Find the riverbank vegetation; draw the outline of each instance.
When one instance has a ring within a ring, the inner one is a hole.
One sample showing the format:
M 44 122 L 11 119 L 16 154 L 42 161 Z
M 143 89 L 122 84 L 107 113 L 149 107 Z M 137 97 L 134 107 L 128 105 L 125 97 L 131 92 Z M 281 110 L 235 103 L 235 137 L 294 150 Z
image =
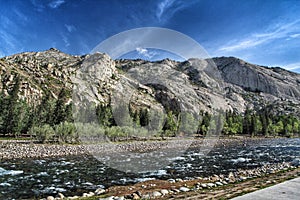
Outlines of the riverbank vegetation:
M 196 116 L 190 113 L 167 110 L 163 118 L 159 118 L 151 121 L 155 116 L 146 108 L 135 109 L 129 106 L 124 105 L 120 105 L 113 111 L 111 106 L 102 104 L 91 106 L 87 109 L 84 107 L 73 112 L 74 108 L 71 103 L 66 103 L 71 96 L 70 92 L 63 88 L 60 92 L 56 100 L 51 97 L 50 93 L 45 92 L 44 96 L 40 102 L 33 106 L 18 97 L 18 93 L 20 86 L 20 81 L 16 76 L 14 86 L 10 89 L 8 94 L 5 94 L 3 89 L 0 95 L 0 136 L 4 137 L 11 136 L 16 137 L 25 136 L 32 137 L 43 143 L 47 142 L 76 143 L 79 138 L 78 133 L 86 132 L 87 135 L 100 134 L 113 141 L 117 141 L 121 139 L 132 139 L 149 135 L 159 137 L 170 137 L 182 135 L 203 136 L 210 134 L 222 134 L 228 136 L 234 135 L 257 136 L 276 136 L 291 137 L 299 135 L 300 129 L 300 119 L 292 115 L 279 115 L 272 113 L 272 105 L 265 105 L 262 109 L 256 110 L 246 109 L 245 113 L 241 114 L 230 111 L 219 111 L 214 114 L 202 111 Z M 113 113 L 118 115 L 118 123 L 116 123 Z M 73 117 L 76 116 L 76 123 L 81 122 L 75 125 Z M 129 109 L 129 115 L 126 115 L 126 109 Z

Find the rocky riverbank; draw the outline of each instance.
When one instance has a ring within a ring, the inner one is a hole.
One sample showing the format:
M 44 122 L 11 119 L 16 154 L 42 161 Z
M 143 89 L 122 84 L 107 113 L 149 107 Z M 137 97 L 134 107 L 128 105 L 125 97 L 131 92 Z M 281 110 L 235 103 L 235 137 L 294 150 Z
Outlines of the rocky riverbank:
M 228 174 L 222 174 L 205 177 L 196 177 L 193 179 L 186 180 L 182 179 L 156 180 L 147 181 L 127 186 L 113 186 L 106 189 L 100 188 L 93 192 L 83 193 L 82 196 L 76 196 L 66 197 L 60 193 L 56 197 L 48 196 L 46 200 L 62 199 L 66 198 L 71 199 L 81 199 L 87 197 L 95 197 L 95 199 L 104 200 L 115 200 L 138 199 L 176 199 L 181 195 L 180 199 L 190 196 L 191 199 L 197 199 L 197 197 L 193 198 L 192 196 L 202 194 L 201 199 L 205 198 L 215 198 L 211 195 L 211 191 L 215 191 L 216 196 L 223 197 L 236 196 L 236 193 L 232 194 L 228 194 L 228 191 L 237 191 L 235 188 L 244 192 L 248 191 L 249 192 L 261 187 L 265 187 L 269 185 L 275 184 L 286 179 L 300 175 L 299 161 L 298 164 L 292 163 L 281 163 L 263 166 L 258 168 L 247 170 L 239 170 L 235 172 L 231 172 Z M 251 188 L 243 188 L 243 184 L 249 186 L 248 182 L 252 182 L 253 184 Z M 223 190 L 221 189 L 227 188 L 227 193 Z M 207 196 L 204 195 L 207 191 Z M 221 192 L 217 193 L 219 189 Z M 241 189 L 246 189 L 245 191 Z
M 117 151 L 122 152 L 122 151 L 143 152 L 150 152 L 159 149 L 163 149 L 178 148 L 183 149 L 200 147 L 227 146 L 233 145 L 237 143 L 242 144 L 246 146 L 248 141 L 257 141 L 265 139 L 263 138 L 237 138 L 233 139 L 181 139 L 183 140 L 175 139 L 164 140 L 150 141 L 136 141 L 116 143 L 110 143 L 94 144 L 93 151 L 97 150 L 103 152 Z M 38 144 L 31 141 L 26 141 L 6 140 L 4 141 L 0 141 L 0 159 L 7 159 L 30 158 L 41 158 L 62 156 L 75 155 L 79 155 L 88 154 L 91 147 L 91 145 L 71 145 L 63 144 L 65 145 L 53 144 Z
M 87 154 L 87 152 L 84 147 L 85 146 L 79 145 L 68 145 L 46 144 L 37 144 L 29 142 L 28 142 L 7 141 L 0 143 L 0 159 L 9 159 L 30 158 L 39 158 L 54 157 L 61 156 L 76 155 L 80 155 Z

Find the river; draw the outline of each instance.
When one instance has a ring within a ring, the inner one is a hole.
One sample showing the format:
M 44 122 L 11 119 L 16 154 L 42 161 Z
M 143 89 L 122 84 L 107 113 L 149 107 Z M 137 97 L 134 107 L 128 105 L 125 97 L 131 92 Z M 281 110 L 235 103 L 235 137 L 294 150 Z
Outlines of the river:
M 208 176 L 214 174 L 227 174 L 238 169 L 247 169 L 259 167 L 263 165 L 284 162 L 288 162 L 300 158 L 300 138 L 288 139 L 276 139 L 250 140 L 246 142 L 236 142 L 226 146 L 218 146 L 212 149 L 209 154 L 203 156 L 198 148 L 190 148 L 184 154 L 172 159 L 169 165 L 159 170 L 143 172 L 136 174 L 127 173 L 113 169 L 103 164 L 92 156 L 71 156 L 55 158 L 2 160 L 0 164 L 0 199 L 20 199 L 36 197 L 44 197 L 48 195 L 53 195 L 60 192 L 67 196 L 78 195 L 88 191 L 93 191 L 100 187 L 108 187 L 112 185 L 123 185 L 147 180 L 156 179 L 182 178 L 187 179 L 199 176 Z

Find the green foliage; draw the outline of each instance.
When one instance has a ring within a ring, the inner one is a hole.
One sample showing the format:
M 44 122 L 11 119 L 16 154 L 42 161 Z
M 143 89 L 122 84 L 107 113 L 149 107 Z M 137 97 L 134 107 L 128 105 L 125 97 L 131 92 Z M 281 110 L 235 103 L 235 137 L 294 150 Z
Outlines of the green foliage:
M 59 124 L 54 126 L 55 134 L 56 138 L 57 138 L 59 143 L 78 143 L 79 137 L 74 124 L 69 122 L 64 121 L 66 122 L 62 122 Z
M 178 127 L 176 121 L 175 122 L 175 117 L 172 112 L 173 111 L 169 111 L 167 114 L 165 124 L 164 124 L 162 136 L 176 136 L 177 131 Z
M 241 134 L 243 130 L 243 117 L 241 115 L 237 115 L 237 114 L 231 112 L 227 112 L 225 116 L 224 126 L 223 129 L 223 133 L 226 135 L 232 135 Z
M 140 109 L 139 115 L 140 117 L 139 116 L 140 125 L 143 126 L 147 126 L 149 123 L 149 114 L 147 109 Z
M 196 115 L 191 114 L 193 113 L 186 112 L 182 112 L 180 115 L 180 126 L 179 124 L 180 129 L 179 131 L 189 135 L 195 134 L 196 133 L 199 126 L 199 120 Z M 176 124 L 174 120 L 172 126 L 173 124 L 174 131 L 176 131 L 177 124 Z
M 211 119 L 211 115 L 207 112 L 205 112 L 202 117 L 202 120 L 200 124 L 198 129 L 198 133 L 202 135 L 206 135 L 209 129 Z
M 39 142 L 44 143 L 51 141 L 53 141 L 55 134 L 54 130 L 50 125 L 46 124 L 41 126 L 36 126 L 32 127 L 29 131 L 29 133 L 31 136 L 36 138 Z
M 67 119 L 73 118 L 69 115 L 72 115 L 72 112 L 71 107 L 67 106 L 66 104 L 68 96 L 68 93 L 66 89 L 64 88 L 63 87 L 59 94 L 55 105 L 53 116 L 53 125 L 58 124 L 59 124 L 62 122 L 67 121 Z
M 96 110 L 96 114 L 98 121 L 99 122 L 101 126 L 106 127 L 112 126 L 115 123 L 114 120 L 111 107 L 109 105 L 105 105 L 99 104 L 98 106 L 97 104 Z
M 78 135 L 80 135 L 80 139 L 81 139 L 84 141 L 96 142 L 105 140 L 105 128 L 100 126 L 96 123 L 80 123 L 76 122 L 76 127 Z
M 16 137 L 21 133 L 27 132 L 29 128 L 28 125 L 30 109 L 27 105 L 25 101 L 21 100 L 20 101 L 18 97 L 18 93 L 20 86 L 20 80 L 18 76 L 15 76 L 14 80 L 14 84 L 12 89 L 8 91 L 8 96 L 4 96 L 4 92 L 2 91 L 0 95 L 0 107 L 1 111 L 0 118 L 0 131 L 3 135 L 8 134 L 14 135 Z

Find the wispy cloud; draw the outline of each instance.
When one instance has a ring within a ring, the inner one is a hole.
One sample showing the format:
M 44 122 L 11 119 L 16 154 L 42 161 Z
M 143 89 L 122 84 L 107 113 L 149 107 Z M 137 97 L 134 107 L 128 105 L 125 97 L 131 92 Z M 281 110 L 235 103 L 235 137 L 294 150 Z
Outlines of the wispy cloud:
M 41 1 L 35 0 L 31 0 L 31 2 L 35 9 L 39 12 L 43 12 L 45 8 L 45 6 L 41 3 L 39 2 Z
M 296 62 L 298 63 L 292 63 L 284 66 L 282 67 L 288 70 L 293 70 L 300 69 L 300 62 Z
M 16 49 L 16 45 L 14 45 L 18 43 L 17 42 L 14 36 L 8 32 L 3 30 L 0 30 L 0 41 L 2 40 L 4 44 L 4 46 L 3 44 L 4 48 L 9 49 Z
M 69 39 L 68 38 L 65 34 L 61 33 L 61 37 L 65 45 L 65 47 L 69 47 L 70 45 Z
M 4 57 L 5 55 L 1 50 L 0 53 L 0 58 Z
M 19 21 L 26 22 L 28 21 L 28 17 L 19 9 L 15 9 L 13 10 L 15 14 L 18 18 Z
M 16 30 L 17 32 L 17 27 L 14 21 L 10 20 L 8 17 L 2 16 L 1 15 L 0 19 L 3 26 L 3 28 L 0 28 L 0 40 L 3 44 L 2 48 L 7 49 L 14 49 L 16 48 L 16 44 L 18 44 L 16 39 L 14 35 L 13 34 Z
M 51 8 L 54 9 L 59 7 L 66 2 L 63 0 L 55 0 L 51 2 L 47 5 Z
M 299 38 L 300 37 L 300 33 L 298 33 L 290 35 L 291 38 Z
M 284 24 L 278 24 L 274 26 L 270 29 L 262 33 L 251 34 L 251 35 L 238 41 L 232 41 L 228 44 L 219 48 L 219 51 L 223 51 L 228 52 L 236 51 L 253 47 L 270 42 L 276 39 L 287 38 L 285 39 L 292 37 L 294 38 L 300 36 L 300 35 L 294 33 L 300 31 L 300 20 L 297 20 L 292 22 Z
M 156 11 L 156 16 L 159 21 L 165 21 L 172 17 L 178 11 L 188 7 L 195 3 L 195 1 L 193 0 L 186 1 L 180 0 L 163 0 L 158 3 Z
M 168 8 L 169 8 L 173 5 L 176 0 L 165 0 L 161 2 L 158 5 L 158 6 L 156 14 L 157 18 L 160 20 L 162 16 Z
M 137 49 L 136 47 L 136 52 L 137 50 L 138 54 L 142 56 L 150 59 L 154 57 L 156 54 L 155 52 L 151 51 L 151 52 L 144 48 L 142 48 L 138 47 Z
M 71 33 L 72 32 L 76 30 L 76 27 L 74 25 L 70 25 L 66 24 L 64 25 L 65 27 L 68 31 L 69 32 Z

